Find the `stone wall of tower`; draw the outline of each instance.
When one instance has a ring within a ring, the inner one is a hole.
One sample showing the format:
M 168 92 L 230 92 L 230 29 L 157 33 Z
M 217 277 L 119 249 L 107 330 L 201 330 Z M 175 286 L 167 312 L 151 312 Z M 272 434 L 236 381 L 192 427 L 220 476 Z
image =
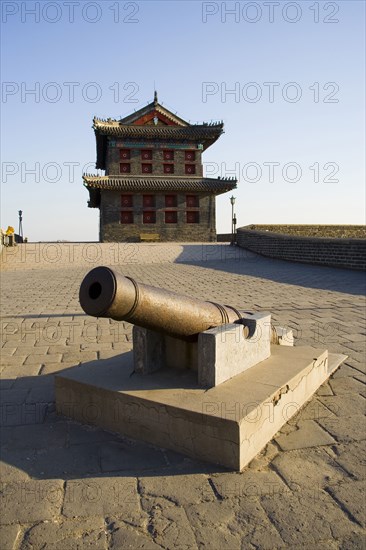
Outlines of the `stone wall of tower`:
M 203 242 L 211 242 L 216 241 L 215 212 L 215 196 L 199 194 L 199 207 L 191 209 L 187 207 L 186 198 L 188 193 L 177 193 L 177 207 L 168 209 L 165 204 L 165 194 L 155 193 L 155 205 L 153 209 L 156 216 L 156 223 L 143 223 L 143 213 L 146 209 L 143 205 L 143 193 L 133 194 L 133 207 L 129 209 L 122 209 L 121 200 L 121 192 L 102 190 L 101 195 L 101 203 L 100 207 L 101 225 L 100 238 L 101 242 L 139 242 L 142 234 L 160 234 L 160 241 Z M 199 211 L 199 223 L 187 223 L 187 210 Z M 133 212 L 133 223 L 121 223 L 121 214 L 122 210 Z M 166 210 L 177 212 L 177 223 L 165 223 L 165 214 Z
M 195 176 L 198 177 L 203 177 L 202 154 L 202 150 L 197 148 L 196 143 L 158 143 L 148 140 L 144 143 L 139 142 L 133 143 L 120 140 L 115 140 L 109 139 L 108 146 L 106 164 L 106 175 L 110 175 L 125 174 L 120 168 L 121 163 L 129 164 L 130 172 L 126 172 L 131 175 L 162 176 L 167 176 L 171 175 L 183 177 Z M 168 160 L 164 159 L 164 151 L 170 151 L 174 151 L 174 160 Z M 142 152 L 148 150 L 152 152 L 152 160 L 145 160 L 142 157 Z M 153 172 L 144 174 L 142 164 L 151 164 Z M 164 165 L 174 165 L 174 173 L 171 174 L 164 172 Z M 186 159 L 186 152 L 194 152 L 195 157 L 194 161 Z M 186 166 L 195 166 L 195 173 L 190 174 L 186 172 Z M 129 158 L 123 159 L 120 152 L 124 150 L 129 150 Z

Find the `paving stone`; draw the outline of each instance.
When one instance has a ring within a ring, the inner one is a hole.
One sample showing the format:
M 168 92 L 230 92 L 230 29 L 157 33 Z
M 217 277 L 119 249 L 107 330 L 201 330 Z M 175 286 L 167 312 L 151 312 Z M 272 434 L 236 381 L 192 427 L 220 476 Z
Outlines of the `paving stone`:
M 75 366 L 75 363 L 71 362 L 64 362 L 50 363 L 46 362 L 48 363 L 43 364 L 40 374 L 41 374 L 41 376 L 47 375 L 51 375 L 55 373 L 59 373 Z
M 350 537 L 361 532 L 360 527 L 352 521 L 348 517 L 328 494 L 320 491 L 315 493 L 304 490 L 300 492 L 285 493 L 278 499 L 263 496 L 261 503 L 271 522 L 279 533 L 284 542 L 291 548 L 318 548 L 318 543 L 331 539 Z
M 36 451 L 36 461 L 31 470 L 31 475 L 35 477 L 48 478 L 62 477 L 64 479 L 68 479 L 86 475 L 87 476 L 94 474 L 100 473 L 99 456 L 99 445 L 93 444 L 75 445 L 65 448 L 53 448 L 41 449 Z
M 32 426 L 24 425 L 4 428 L 3 433 L 6 439 L 5 444 L 5 448 L 9 451 L 16 451 L 28 449 L 41 449 L 62 448 L 66 446 L 67 436 L 67 432 L 62 424 L 43 424 L 36 424 Z
M 366 401 L 363 397 L 358 394 L 344 394 L 340 395 L 330 396 L 325 396 L 319 397 L 319 399 L 331 413 L 331 414 L 319 416 L 318 418 L 334 418 L 334 415 L 341 417 L 350 416 L 354 414 L 357 415 L 361 415 L 366 413 Z
M 44 521 L 30 528 L 26 533 L 21 545 L 21 550 L 31 550 L 44 548 L 52 550 L 70 550 L 92 548 L 98 550 L 106 550 L 108 546 L 104 522 L 104 518 L 94 518 L 90 519 L 85 519 L 81 522 L 77 522 L 69 520 L 63 521 L 59 520 Z
M 150 533 L 145 533 L 133 528 L 129 525 L 120 521 L 113 526 L 113 530 L 111 534 L 109 545 L 110 550 L 130 549 L 153 550 L 158 550 L 164 548 L 152 540 Z
M 65 496 L 63 507 L 63 515 L 68 518 L 85 517 L 90 517 L 94 516 L 101 517 L 109 516 L 128 517 L 131 515 L 136 515 L 139 511 L 139 495 L 137 489 L 137 483 L 136 479 L 128 477 L 105 477 L 97 478 L 96 477 L 67 481 Z
M 328 395 L 333 395 L 333 392 L 328 381 L 321 386 L 318 389 L 315 395 L 319 396 Z
M 81 351 L 77 353 L 73 352 L 65 352 L 62 357 L 62 362 L 69 363 L 77 364 L 81 362 L 85 362 L 97 360 L 98 356 L 97 357 L 97 352 L 85 351 Z M 56 361 L 51 361 L 54 362 Z
M 323 418 L 334 417 L 334 412 L 325 406 L 323 398 L 318 398 L 320 399 L 313 398 L 306 404 L 288 421 L 288 425 L 297 425 L 299 421 L 310 420 L 316 420 L 319 418 Z
M 230 550 L 249 548 L 257 548 L 270 549 L 283 547 L 283 542 L 275 528 L 270 523 L 258 501 L 247 500 L 238 504 L 228 500 L 216 501 L 199 504 L 185 506 L 187 515 L 195 534 L 199 548 L 205 548 L 215 550 L 225 549 Z
M 55 402 L 55 393 L 54 384 L 49 387 L 45 386 L 39 386 L 31 389 L 26 399 L 26 403 L 48 403 Z
M 318 422 L 325 430 L 333 436 L 336 441 L 346 443 L 348 442 L 359 441 L 366 439 L 365 420 L 365 416 L 363 415 L 356 414 L 352 416 L 331 418 L 323 419 L 319 419 Z
M 129 440 L 120 440 L 122 441 L 106 442 L 101 448 L 101 467 L 104 472 L 123 471 L 135 471 L 139 472 L 148 471 L 166 465 L 166 461 L 162 450 L 153 447 L 140 442 Z
M 274 458 L 271 464 L 292 491 L 300 491 L 304 488 L 310 491 L 316 492 L 321 488 L 340 481 L 345 478 L 345 472 L 339 465 L 327 452 L 327 448 L 313 448 L 292 451 L 281 453 Z
M 9 341 L 3 341 L 1 345 L 1 353 L 7 349 L 7 348 L 12 350 L 14 352 L 15 349 L 17 349 L 17 345 L 13 342 Z M 1 338 L 2 334 L 0 332 L 0 343 L 2 339 Z M 12 355 L 13 353 L 9 354 Z
M 241 472 L 230 472 L 211 476 L 211 482 L 217 495 L 221 499 L 237 500 L 243 502 L 250 500 L 255 500 L 264 495 L 278 495 L 288 490 L 282 479 L 275 472 L 270 470 L 255 472 L 251 469 L 246 469 Z
M 5 389 L 0 391 L 0 402 L 1 406 L 8 404 L 20 404 L 24 403 L 28 394 L 29 390 L 25 389 L 21 390 L 9 389 Z
M 339 550 L 357 550 L 364 549 L 366 546 L 366 534 L 364 533 L 355 533 L 340 541 L 338 546 Z
M 84 343 L 80 344 L 80 351 L 83 352 L 89 351 L 90 352 L 101 352 L 101 351 L 105 352 L 112 351 L 112 343 L 106 342 L 107 343 L 101 342 L 86 342 L 88 343 Z
M 59 362 L 61 361 L 62 355 L 60 354 L 37 355 L 36 355 L 31 354 L 27 357 L 25 361 L 24 365 L 30 365 L 43 364 Z
M 152 535 L 153 541 L 164 548 L 173 548 L 179 550 L 189 550 L 198 548 L 196 542 L 195 536 L 184 508 L 177 506 L 167 501 L 163 507 L 158 503 L 151 508 L 149 522 L 149 531 Z
M 0 538 L 1 550 L 13 550 L 16 546 L 16 542 L 20 532 L 20 526 L 16 524 L 11 525 L 4 525 L 0 526 Z
M 350 393 L 352 394 L 361 392 L 365 390 L 365 384 L 359 381 L 352 377 L 345 377 L 341 378 L 334 378 L 329 381 L 331 387 L 335 395 L 340 395 Z
M 100 428 L 93 426 L 79 424 L 75 422 L 67 421 L 68 439 L 69 445 L 80 445 L 94 443 L 99 443 L 103 442 L 112 441 L 116 444 L 116 438 L 115 434 L 105 431 Z
M 48 352 L 49 348 L 49 346 L 42 346 L 34 347 L 36 346 L 29 347 L 25 346 L 21 346 L 16 349 L 14 356 L 23 355 L 44 355 Z
M 44 422 L 47 415 L 49 405 L 47 403 L 39 402 L 11 403 L 3 402 L 0 408 L 0 419 L 1 425 L 5 427 L 23 425 L 41 424 Z
M 14 379 L 4 379 L 0 378 L 0 391 L 13 388 L 16 380 Z
M 127 352 L 131 350 L 131 344 L 127 344 L 123 347 L 119 347 L 118 349 L 102 350 L 99 353 L 99 359 L 107 359 L 111 357 L 114 357 L 119 354 Z
M 63 481 L 58 479 L 51 480 L 41 480 L 15 481 L 3 483 L 1 487 L 0 498 L 0 518 L 1 524 L 12 524 L 15 520 L 22 524 L 53 519 L 60 514 L 64 496 Z
M 18 348 L 14 347 L 2 347 L 0 350 L 0 356 L 2 357 L 15 355 L 16 351 Z
M 41 370 L 42 366 L 38 355 L 38 361 L 31 365 L 23 365 L 19 364 L 19 365 L 15 364 L 10 366 L 5 366 L 1 373 L 1 379 L 14 379 L 18 377 L 36 377 Z
M 36 452 L 33 450 L 26 450 L 14 452 L 15 451 L 7 451 L 5 447 L 1 449 L 0 478 L 2 483 L 11 482 L 26 481 L 30 479 L 30 471 L 33 467 L 31 465 L 35 463 Z
M 163 484 L 160 477 L 140 477 L 139 484 L 141 494 L 145 499 L 151 497 L 161 497 L 180 506 L 191 503 L 196 503 L 216 499 L 207 478 L 201 475 L 192 474 L 187 476 L 179 475 L 165 476 Z
M 357 479 L 362 480 L 366 480 L 366 439 L 358 442 L 343 444 L 339 444 L 325 448 L 325 450 L 329 455 L 332 458 L 346 471 L 352 476 Z
M 19 355 L 14 355 L 10 356 L 6 355 L 1 355 L 0 358 L 0 365 L 8 367 L 9 366 L 18 366 L 23 364 L 26 359 L 26 354 L 22 354 L 21 356 Z
M 343 363 L 337 370 L 334 374 L 333 372 L 331 379 L 334 380 L 338 378 L 350 377 L 354 377 L 358 375 L 364 377 L 364 383 L 365 381 L 365 375 L 364 375 L 358 370 L 352 366 L 351 362 L 348 361 L 347 363 Z
M 280 433 L 280 435 L 274 438 L 283 451 L 319 446 L 320 445 L 328 445 L 334 443 L 334 439 L 325 431 L 312 420 L 308 420 L 304 421 L 299 421 L 297 425 L 297 429 L 287 434 Z
M 55 354 L 74 353 L 79 353 L 80 351 L 81 346 L 79 342 L 79 336 L 75 344 L 66 344 L 66 341 L 63 345 L 59 343 L 50 345 L 50 351 L 52 354 L 57 353 Z
M 21 378 L 16 379 L 14 383 L 14 389 L 26 389 L 31 390 L 38 387 L 43 387 L 54 388 L 54 376 L 50 374 L 51 375 L 45 375 L 39 374 L 32 377 L 25 376 Z
M 365 495 L 366 481 L 350 482 L 345 481 L 336 485 L 332 485 L 328 488 L 328 492 L 332 495 L 336 502 L 341 504 L 343 510 L 350 515 L 352 519 L 359 523 L 362 527 L 366 527 L 366 504 Z
M 189 521 L 194 531 L 199 548 L 209 548 L 208 543 L 209 540 L 212 550 L 227 549 L 233 550 L 241 548 L 241 536 L 239 528 L 234 529 L 233 525 L 235 522 L 235 511 L 232 505 L 227 502 L 215 502 L 207 502 L 199 505 L 191 504 L 186 506 L 186 513 Z M 211 536 L 214 531 L 216 536 Z M 252 525 L 255 525 L 252 518 Z

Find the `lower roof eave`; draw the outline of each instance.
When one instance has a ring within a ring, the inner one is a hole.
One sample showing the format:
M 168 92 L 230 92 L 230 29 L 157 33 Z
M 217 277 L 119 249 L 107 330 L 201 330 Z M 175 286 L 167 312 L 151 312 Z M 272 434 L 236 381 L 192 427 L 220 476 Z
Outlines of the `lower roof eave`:
M 234 179 L 222 179 L 206 178 L 202 177 L 154 176 L 149 177 L 145 176 L 121 176 L 117 175 L 106 176 L 84 175 L 83 178 L 85 187 L 89 190 L 108 190 L 125 192 L 130 193 L 153 192 L 187 192 L 213 194 L 218 195 L 232 190 L 236 188 L 237 181 Z

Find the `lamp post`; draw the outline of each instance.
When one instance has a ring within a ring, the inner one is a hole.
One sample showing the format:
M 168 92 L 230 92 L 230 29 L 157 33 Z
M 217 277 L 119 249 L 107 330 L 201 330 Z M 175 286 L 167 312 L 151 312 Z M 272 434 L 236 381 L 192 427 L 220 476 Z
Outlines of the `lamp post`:
M 234 234 L 234 228 L 236 223 L 236 219 L 234 218 L 234 209 L 235 201 L 236 200 L 234 196 L 231 196 L 230 199 L 231 204 L 232 208 L 231 217 L 231 245 L 234 245 L 235 241 Z M 235 219 L 235 223 L 234 220 L 234 219 Z
M 23 242 L 23 236 L 22 219 L 22 213 L 24 213 L 20 210 L 18 211 L 19 221 L 19 228 L 18 233 L 21 240 L 20 242 Z

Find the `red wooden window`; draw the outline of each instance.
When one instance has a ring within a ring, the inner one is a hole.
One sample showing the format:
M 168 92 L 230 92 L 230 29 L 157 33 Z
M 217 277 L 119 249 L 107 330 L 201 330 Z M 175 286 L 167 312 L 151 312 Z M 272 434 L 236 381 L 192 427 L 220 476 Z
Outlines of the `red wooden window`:
M 187 211 L 187 218 L 186 216 L 187 223 L 199 223 L 199 212 L 197 211 Z
M 133 195 L 128 195 L 122 194 L 121 197 L 121 203 L 122 207 L 126 208 L 130 208 L 133 207 Z
M 142 166 L 142 173 L 152 173 L 152 164 L 147 164 L 143 163 Z
M 175 211 L 166 211 L 165 214 L 165 223 L 177 223 L 177 212 Z
M 130 173 L 131 169 L 130 163 L 120 163 L 120 173 Z
M 177 195 L 165 195 L 165 206 L 170 208 L 173 207 L 177 207 Z
M 174 159 L 174 151 L 172 150 L 164 150 L 163 152 L 163 156 L 164 160 L 168 160 L 173 161 Z
M 129 160 L 131 158 L 130 151 L 129 149 L 120 149 L 120 159 L 123 160 Z
M 170 164 L 165 164 L 163 165 L 164 171 L 164 173 L 168 173 L 169 174 L 174 173 L 174 165 Z
M 185 173 L 188 174 L 194 174 L 196 173 L 196 169 L 195 165 L 185 165 Z
M 187 161 L 194 162 L 195 160 L 195 151 L 185 151 L 185 160 Z
M 187 195 L 186 198 L 186 204 L 188 208 L 192 208 L 199 207 L 199 197 L 196 195 Z
M 155 196 L 153 195 L 143 195 L 143 206 L 144 208 L 149 207 L 155 207 Z
M 141 152 L 141 156 L 142 160 L 152 160 L 152 150 L 142 150 Z
M 121 223 L 124 224 L 133 224 L 133 212 L 131 211 L 122 211 L 121 214 Z
M 155 224 L 156 222 L 156 212 L 154 211 L 144 211 L 143 214 L 143 223 L 146 224 Z

